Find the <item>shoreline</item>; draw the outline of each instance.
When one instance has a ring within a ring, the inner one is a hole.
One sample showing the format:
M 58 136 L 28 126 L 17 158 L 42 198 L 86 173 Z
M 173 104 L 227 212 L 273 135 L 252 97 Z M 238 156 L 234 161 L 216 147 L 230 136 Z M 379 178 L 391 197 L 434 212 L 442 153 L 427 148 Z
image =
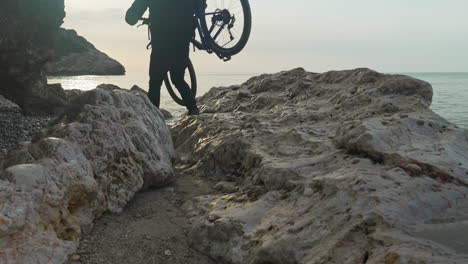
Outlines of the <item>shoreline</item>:
M 12 153 L 5 183 L 12 195 L 21 196 L 21 206 L 28 208 L 48 208 L 61 211 L 59 222 L 54 215 L 31 209 L 21 230 L 12 225 L 12 231 L 25 230 L 34 235 L 15 241 L 28 251 L 39 254 L 35 245 L 44 238 L 61 246 L 48 251 L 58 264 L 70 255 L 70 263 L 113 263 L 116 257 L 128 264 L 141 263 L 142 259 L 177 260 L 182 264 L 195 255 L 202 263 L 205 255 L 217 263 L 322 263 L 326 261 L 350 264 L 363 262 L 380 263 L 391 259 L 463 263 L 468 259 L 441 236 L 446 227 L 460 226 L 468 214 L 463 200 L 468 196 L 468 142 L 459 139 L 467 138 L 468 130 L 459 128 L 428 109 L 433 95 L 429 83 L 406 76 L 381 74 L 367 68 L 314 74 L 299 68 L 290 71 L 253 77 L 243 84 L 211 89 L 199 99 L 202 115 L 181 117 L 169 128 L 161 113 L 151 103 L 145 93 L 136 87 L 130 91 L 111 85 L 102 85 L 97 89 L 77 94 L 72 107 L 67 108 L 59 123 L 40 131 L 35 141 Z M 44 193 L 12 191 L 18 189 L 43 190 L 40 171 L 44 171 L 50 185 L 57 183 L 60 188 L 51 188 L 52 196 L 33 197 Z M 165 230 L 174 224 L 182 227 L 160 240 L 158 230 Z M 38 224 L 55 227 L 37 236 Z M 467 242 L 453 231 L 450 236 L 456 241 Z M 6 214 L 9 222 L 15 222 L 16 215 Z M 15 253 L 11 258 L 30 256 Z M 447 207 L 446 200 L 457 201 Z M 184 245 L 179 239 L 188 239 Z
M 460 73 L 464 77 L 462 81 L 433 78 L 425 78 L 425 80 L 432 84 L 434 91 L 434 99 L 431 107 L 435 112 L 462 127 L 468 128 L 468 116 L 465 112 L 464 102 L 468 100 L 468 73 Z M 127 76 L 119 76 L 115 79 L 116 76 L 97 76 L 97 80 L 92 76 L 64 77 L 66 82 L 63 88 L 70 89 L 86 85 L 87 89 L 91 89 L 102 83 L 112 83 L 116 82 L 121 88 L 129 88 L 136 84 L 141 77 L 148 78 L 146 73 L 136 74 L 131 73 Z M 252 77 L 252 73 L 235 75 L 223 74 L 216 74 L 210 75 L 199 74 L 199 76 L 216 77 L 218 78 L 199 78 L 199 86 L 200 88 L 198 96 L 205 94 L 210 88 L 240 84 Z M 167 95 L 167 93 L 162 86 L 162 105 L 177 116 L 181 115 L 185 109 L 173 103 L 171 98 Z M 397 74 L 405 74 L 420 79 L 418 74 L 429 75 L 433 73 L 406 73 L 398 72 Z M 139 86 L 147 89 L 146 81 L 142 81 Z M 435 73 L 444 75 L 452 73 Z M 120 78 L 122 81 L 115 81 Z M 233 80 L 232 76 L 237 76 Z M 61 79 L 51 79 L 57 81 Z

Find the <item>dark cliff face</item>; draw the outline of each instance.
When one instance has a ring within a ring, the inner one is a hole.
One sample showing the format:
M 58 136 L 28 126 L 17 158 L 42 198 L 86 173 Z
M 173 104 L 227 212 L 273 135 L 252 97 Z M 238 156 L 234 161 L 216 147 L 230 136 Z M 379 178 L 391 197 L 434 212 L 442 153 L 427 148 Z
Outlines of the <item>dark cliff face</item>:
M 61 57 L 66 56 L 72 53 L 83 53 L 91 49 L 95 49 L 94 45 L 89 42 L 83 37 L 79 36 L 75 30 L 69 30 L 61 28 L 54 35 L 52 39 L 52 46 L 55 52 L 55 57 Z
M 124 75 L 126 71 L 124 66 L 104 53 L 100 51 L 83 37 L 77 34 L 75 30 L 60 28 L 53 36 L 49 42 L 55 53 L 54 58 L 48 63 L 44 69 L 46 74 L 51 75 L 67 76 L 82 75 Z
M 33 111 L 52 112 L 59 108 L 63 107 L 66 102 L 65 93 L 59 86 L 47 86 L 47 81 L 41 70 L 47 61 L 51 59 L 53 52 L 48 46 L 51 38 L 58 30 L 62 24 L 65 16 L 64 5 L 64 0 L 1 0 L 0 5 L 0 94 L 15 102 L 27 112 Z

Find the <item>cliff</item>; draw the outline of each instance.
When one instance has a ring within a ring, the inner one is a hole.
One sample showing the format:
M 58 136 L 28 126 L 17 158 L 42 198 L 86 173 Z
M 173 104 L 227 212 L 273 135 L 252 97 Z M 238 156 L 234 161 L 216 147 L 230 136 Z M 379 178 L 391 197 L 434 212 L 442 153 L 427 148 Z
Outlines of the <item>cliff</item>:
M 63 0 L 3 0 L 0 5 L 0 94 L 16 103 L 26 112 L 50 112 L 59 111 L 67 104 L 66 93 L 58 86 L 49 86 L 42 70 L 46 62 L 52 58 L 53 53 L 49 46 L 49 42 L 63 22 L 65 16 Z
M 65 17 L 64 0 L 5 0 L 0 2 L 0 94 L 19 105 L 23 111 L 30 113 L 60 113 L 69 102 L 68 94 L 58 85 L 48 85 L 44 69 L 47 63 L 48 74 L 124 74 L 125 70 L 122 65 L 95 49 L 93 45 L 88 42 L 73 31 L 60 28 Z
M 48 62 L 45 67 L 45 73 L 49 75 L 71 76 L 72 75 L 125 75 L 125 70 L 124 66 L 104 53 L 95 48 L 95 46 L 79 35 L 73 30 L 61 28 L 53 35 L 51 47 L 54 51 L 55 55 L 52 61 Z

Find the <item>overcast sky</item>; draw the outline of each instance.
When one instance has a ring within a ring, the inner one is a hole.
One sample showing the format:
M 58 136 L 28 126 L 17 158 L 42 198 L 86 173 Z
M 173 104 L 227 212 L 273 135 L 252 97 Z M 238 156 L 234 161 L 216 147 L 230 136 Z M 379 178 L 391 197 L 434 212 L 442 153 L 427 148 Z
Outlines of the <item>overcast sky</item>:
M 244 51 L 225 64 L 215 56 L 198 50 L 192 57 L 199 72 L 208 73 L 253 73 L 274 72 L 301 66 L 315 72 L 363 67 L 367 67 L 386 72 L 457 71 L 468 72 L 468 1 L 463 0 L 288 0 L 251 0 L 253 15 L 253 29 L 250 42 Z M 131 4 L 133 0 L 66 0 L 67 17 L 63 27 L 75 29 L 100 49 L 123 63 L 129 71 L 146 71 L 150 53 L 145 50 L 147 39 L 146 29 L 127 26 L 123 19 L 126 10 Z

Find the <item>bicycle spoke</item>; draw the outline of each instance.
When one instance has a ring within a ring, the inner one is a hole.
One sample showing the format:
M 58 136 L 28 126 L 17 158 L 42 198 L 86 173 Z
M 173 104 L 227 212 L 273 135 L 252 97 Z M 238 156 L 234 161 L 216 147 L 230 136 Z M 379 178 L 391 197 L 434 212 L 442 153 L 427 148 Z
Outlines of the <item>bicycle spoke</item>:
M 231 48 L 238 44 L 242 35 L 244 24 L 244 15 L 241 0 L 207 0 L 207 6 L 206 13 L 221 12 L 217 15 L 225 16 L 212 21 L 212 16 L 207 16 L 205 17 L 211 37 L 218 46 L 225 48 Z M 228 24 L 226 22 L 226 15 L 230 16 Z M 227 14 L 223 12 L 228 12 Z
M 210 34 L 211 34 L 216 26 L 217 25 L 213 23 L 210 28 L 209 30 Z
M 242 6 L 241 6 L 239 1 L 231 1 L 231 4 L 228 9 L 230 10 L 234 10 L 233 11 L 239 8 L 240 6 L 242 9 Z
M 214 38 L 212 39 L 216 41 L 217 38 L 221 33 L 225 26 L 224 24 L 223 27 L 222 25 L 213 37 Z

